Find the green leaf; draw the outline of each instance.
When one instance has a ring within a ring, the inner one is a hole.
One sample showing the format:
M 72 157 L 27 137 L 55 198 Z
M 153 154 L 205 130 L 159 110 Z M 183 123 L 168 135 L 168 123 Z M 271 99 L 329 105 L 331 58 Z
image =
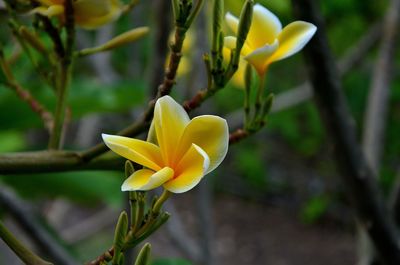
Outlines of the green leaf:
M 123 193 L 119 190 L 123 179 L 123 173 L 119 172 L 97 171 L 89 172 L 83 171 L 81 172 L 70 172 L 28 175 L 12 175 L 0 176 L 0 180 L 11 186 L 23 197 L 27 199 L 35 199 L 46 198 L 63 197 L 76 202 L 88 205 L 92 205 L 99 202 L 104 202 L 114 206 L 119 206 L 123 199 Z
M 0 152 L 10 152 L 19 151 L 23 149 L 25 145 L 25 139 L 23 135 L 23 133 L 16 131 L 3 131 L 5 132 L 0 132 L 1 145 L 0 146 Z
M 242 176 L 253 186 L 258 188 L 262 188 L 266 187 L 266 182 L 265 173 L 266 173 L 262 155 L 260 151 L 253 146 L 248 148 L 242 148 L 242 150 L 236 154 L 235 160 L 237 161 L 236 166 Z

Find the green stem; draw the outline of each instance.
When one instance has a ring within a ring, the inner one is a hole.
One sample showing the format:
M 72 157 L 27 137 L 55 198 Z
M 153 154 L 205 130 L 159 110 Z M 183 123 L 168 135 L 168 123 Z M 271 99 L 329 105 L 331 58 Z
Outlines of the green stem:
M 264 92 L 265 80 L 265 75 L 259 75 L 259 85 L 257 89 L 256 99 L 255 106 L 255 111 L 253 119 L 254 121 L 257 120 L 262 108 L 262 101 Z
M 75 41 L 75 36 L 74 13 L 73 7 L 72 0 L 67 0 L 64 4 L 65 16 L 66 18 L 65 27 L 67 35 L 65 43 L 65 54 L 59 54 L 60 60 L 59 71 L 57 71 L 58 76 L 57 89 L 57 104 L 54 119 L 54 126 L 50 137 L 49 144 L 49 149 L 60 149 L 66 109 L 67 104 L 66 103 L 68 88 L 71 75 L 71 68 L 72 64 L 73 52 Z
M 35 69 L 39 70 L 38 63 L 32 54 L 26 43 L 24 37 L 23 39 L 19 32 L 19 25 L 15 19 L 10 19 L 8 24 L 11 30 L 17 41 L 21 46 L 28 58 L 31 62 Z
M 249 64 L 246 65 L 245 74 L 245 82 L 244 101 L 244 111 L 245 115 L 244 120 L 244 128 L 248 128 L 250 124 L 250 97 L 252 89 L 253 77 L 252 68 L 253 67 Z
M 129 192 L 129 196 L 130 214 L 131 230 L 134 230 L 136 226 L 136 222 L 138 214 L 136 213 L 138 213 L 137 208 L 138 210 L 138 200 L 137 196 L 136 191 L 131 191 Z
M 169 198 L 171 194 L 168 190 L 164 190 L 162 194 L 155 203 L 152 209 L 150 209 L 148 213 L 148 217 L 145 224 L 137 231 L 134 233 L 135 237 L 139 236 L 139 237 L 147 232 L 153 225 L 157 220 L 158 216 L 159 218 L 161 208 L 165 201 Z
M 158 215 L 160 211 L 162 206 L 166 200 L 170 197 L 171 194 L 172 193 L 165 189 L 164 190 L 162 194 L 158 200 L 156 202 L 153 208 L 153 213 Z
M 247 128 L 250 123 L 250 97 L 249 93 L 245 93 L 244 98 L 244 111 L 245 115 L 244 120 L 244 127 Z
M 58 70 L 59 74 L 59 78 L 57 88 L 57 102 L 56 109 L 54 117 L 54 124 L 49 142 L 49 149 L 57 150 L 61 147 L 62 131 L 63 131 L 64 121 L 66 109 L 67 104 L 66 103 L 68 86 L 70 75 L 70 65 L 62 63 Z
M 204 3 L 204 0 L 198 0 L 194 9 L 190 14 L 187 19 L 186 23 L 185 24 L 186 28 L 189 28 L 198 15 Z
M 53 264 L 42 259 L 36 255 L 15 238 L 11 233 L 4 225 L 0 220 L 0 236 L 3 240 L 24 263 L 28 265 L 50 265 Z

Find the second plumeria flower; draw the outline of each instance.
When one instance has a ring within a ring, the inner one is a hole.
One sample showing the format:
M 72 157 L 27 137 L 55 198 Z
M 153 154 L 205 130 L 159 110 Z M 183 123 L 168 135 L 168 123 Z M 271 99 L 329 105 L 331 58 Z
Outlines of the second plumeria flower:
M 81 27 L 87 29 L 93 29 L 99 27 L 103 25 L 111 22 L 115 20 L 121 15 L 123 7 L 119 0 L 77 0 L 73 2 L 75 23 Z M 38 0 L 40 6 L 35 8 L 32 12 L 43 15 L 49 17 L 58 17 L 64 20 L 64 4 L 65 0 Z
M 229 141 L 228 127 L 226 121 L 218 116 L 206 115 L 196 117 L 191 120 L 185 110 L 169 96 L 164 96 L 156 102 L 153 122 L 151 126 L 148 141 L 144 141 L 136 139 L 119 136 L 103 134 L 103 140 L 112 151 L 145 167 L 133 173 L 122 185 L 122 191 L 149 190 L 162 186 L 167 190 L 174 193 L 180 193 L 188 191 L 198 184 L 203 177 L 217 167 L 225 157 L 228 149 Z
M 260 76 L 264 75 L 269 65 L 274 62 L 288 57 L 300 51 L 308 42 L 316 32 L 316 26 L 310 23 L 302 21 L 296 21 L 289 24 L 283 28 L 279 19 L 271 12 L 263 6 L 256 4 L 253 9 L 253 14 L 252 21 L 249 32 L 241 53 L 245 60 L 254 66 Z M 227 12 L 225 19 L 228 25 L 235 34 L 237 34 L 239 22 L 238 18 Z M 225 46 L 231 49 L 236 48 L 236 37 L 229 36 L 225 38 Z

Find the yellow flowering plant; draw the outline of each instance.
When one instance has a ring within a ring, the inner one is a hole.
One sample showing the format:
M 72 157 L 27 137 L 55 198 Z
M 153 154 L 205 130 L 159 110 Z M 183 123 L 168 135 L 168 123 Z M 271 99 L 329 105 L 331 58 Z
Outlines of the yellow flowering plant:
M 232 77 L 230 81 L 233 84 L 237 87 L 242 89 L 245 88 L 245 69 L 247 64 L 246 60 L 242 59 L 244 58 L 242 56 L 239 61 L 238 68 L 234 75 Z M 229 58 L 231 58 L 232 50 L 228 48 L 226 47 L 227 46 L 223 47 L 223 53 L 224 61 L 227 65 Z
M 253 113 L 253 118 L 250 117 L 251 113 L 250 95 L 252 82 L 246 82 L 242 81 L 242 86 L 248 86 L 245 90 L 245 123 L 248 131 L 256 131 L 264 125 L 264 119 L 271 107 L 273 99 L 273 93 L 263 99 L 265 76 L 268 68 L 272 63 L 286 58 L 300 51 L 309 41 L 315 33 L 317 29 L 315 25 L 304 21 L 295 21 L 283 27 L 278 17 L 266 8 L 259 4 L 255 4 L 253 8 L 252 16 L 249 29 L 246 38 L 239 36 L 240 19 L 228 12 L 225 16 L 226 23 L 236 36 L 226 36 L 224 39 L 224 50 L 230 50 L 232 54 L 237 48 L 238 37 L 243 45 L 240 53 L 240 57 L 253 67 L 256 71 L 259 78 L 259 85 L 257 90 Z M 241 73 L 239 77 L 243 80 L 245 77 L 244 72 L 244 63 L 239 63 L 239 68 L 238 73 Z M 250 70 L 247 75 L 252 75 Z
M 124 265 L 124 252 L 142 242 L 168 220 L 169 214 L 161 208 L 172 193 L 182 193 L 193 189 L 204 177 L 219 166 L 227 154 L 229 144 L 244 138 L 263 127 L 261 122 L 272 102 L 271 96 L 265 99 L 262 112 L 257 101 L 253 122 L 257 127 L 248 127 L 248 118 L 243 127 L 230 134 L 226 119 L 212 115 L 201 115 L 190 119 L 188 113 L 225 86 L 231 80 L 245 87 L 245 107 L 246 117 L 251 106 L 249 98 L 252 75 L 250 65 L 255 68 L 261 78 L 271 63 L 285 58 L 297 52 L 309 41 L 316 29 L 312 24 L 300 21 L 294 22 L 283 28 L 277 17 L 263 7 L 250 0 L 245 1 L 239 19 L 227 13 L 225 20 L 236 36 L 223 37 L 222 26 L 224 19 L 223 0 L 213 0 L 211 51 L 203 56 L 207 73 L 207 87 L 181 105 L 169 95 L 175 84 L 179 67 L 184 71 L 191 68 L 182 56 L 192 51 L 196 42 L 189 30 L 203 5 L 204 1 L 171 0 L 174 23 L 173 37 L 170 43 L 166 69 L 157 94 L 139 120 L 115 135 L 102 134 L 103 143 L 81 152 L 63 151 L 62 142 L 68 107 L 68 89 L 74 74 L 73 62 L 81 57 L 112 50 L 141 38 L 150 32 L 148 27 L 138 27 L 114 37 L 102 44 L 78 50 L 76 46 L 76 28 L 95 29 L 118 19 L 127 9 L 119 0 L 53 0 L 17 1 L 23 8 L 17 8 L 12 0 L 5 0 L 11 15 L 8 25 L 39 75 L 55 92 L 55 109 L 52 113 L 19 84 L 2 46 L 0 44 L 0 68 L 4 74 L 6 84 L 40 116 L 49 132 L 48 150 L 25 159 L 34 164 L 35 170 L 52 171 L 56 172 L 62 169 L 77 170 L 99 166 L 98 157 L 110 150 L 125 159 L 111 155 L 104 158 L 105 162 L 125 162 L 125 178 L 120 189 L 129 193 L 130 215 L 122 211 L 117 222 L 112 247 L 87 264 L 107 264 Z M 25 248 L 7 232 L 0 221 L 0 236 L 13 244 L 16 254 L 28 264 L 48 264 Z M 28 10 L 35 15 L 35 22 L 28 26 L 14 14 L 19 10 Z M 151 246 L 147 244 L 141 250 L 135 264 L 147 264 Z M 154 196 L 151 204 L 147 200 L 147 192 L 160 187 L 164 190 L 160 197 Z M 4 166 L 0 158 L 1 169 L 7 168 L 12 173 L 19 170 L 9 159 Z M 148 131 L 147 141 L 134 138 Z M 35 59 L 40 56 L 44 68 Z M 46 34 L 46 40 L 41 39 Z
M 310 23 L 302 21 L 296 21 L 289 24 L 283 28 L 279 19 L 271 12 L 260 4 L 255 4 L 253 10 L 253 15 L 251 25 L 245 43 L 241 52 L 244 59 L 254 66 L 260 76 L 264 75 L 271 63 L 284 59 L 300 51 L 308 42 L 312 37 L 316 31 L 316 26 Z M 239 19 L 228 12 L 225 17 L 226 23 L 236 35 L 238 32 Z M 224 44 L 230 49 L 236 49 L 236 37 L 232 36 L 226 36 Z

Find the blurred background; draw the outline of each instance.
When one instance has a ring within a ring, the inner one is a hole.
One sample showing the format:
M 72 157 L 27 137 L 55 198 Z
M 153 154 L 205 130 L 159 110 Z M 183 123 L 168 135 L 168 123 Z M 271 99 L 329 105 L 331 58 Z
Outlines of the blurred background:
M 357 246 L 355 221 L 332 154 L 332 146 L 324 130 L 309 87 L 302 53 L 272 65 L 267 75 L 266 89 L 277 96 L 264 130 L 232 146 L 224 163 L 191 192 L 174 196 L 165 206 L 173 218 L 149 240 L 153 245 L 153 265 L 211 265 L 298 264 L 319 265 L 355 264 L 357 259 Z M 162 80 L 172 25 L 170 1 L 154 0 L 141 2 L 131 12 L 112 24 L 93 31 L 78 30 L 77 44 L 79 48 L 91 47 L 103 43 L 118 34 L 137 26 L 149 26 L 151 30 L 149 35 L 141 40 L 113 51 L 86 57 L 76 62 L 68 102 L 70 117 L 64 147 L 69 150 L 83 150 L 101 141 L 100 133 L 115 133 L 137 119 Z M 127 195 L 119 190 L 125 174 L 121 171 L 84 171 L 44 174 L 10 175 L 0 175 L 0 205 L 8 200 L 13 201 L 27 218 L 38 227 L 42 234 L 48 235 L 72 264 L 91 260 L 109 247 L 113 238 L 113 231 L 119 211 L 127 207 Z M 342 82 L 361 142 L 366 132 L 365 122 L 371 88 L 384 28 L 384 18 L 390 9 L 388 1 L 337 0 L 333 1 L 319 1 L 332 50 L 342 77 Z M 39 119 L 12 91 L 0 82 L 0 152 L 5 153 L 46 149 L 48 136 Z M 380 144 L 383 150 L 378 169 L 379 183 L 388 201 L 399 176 L 400 148 L 400 59 L 398 47 L 392 55 L 393 65 L 389 96 L 386 102 L 384 136 Z M 201 58 L 204 53 L 209 51 L 209 35 L 210 1 L 206 1 L 206 6 L 188 36 L 178 80 L 172 96 L 180 102 L 189 98 L 206 85 L 204 65 Z M 40 78 L 9 32 L 4 4 L 0 1 L 0 40 L 4 44 L 7 57 L 14 57 L 13 71 L 17 78 L 49 109 L 54 110 L 54 94 Z M 232 82 L 192 114 L 215 114 L 226 118 L 232 130 L 241 127 L 242 117 L 243 90 Z M 45 247 L 38 245 L 16 215 L 0 207 L 0 215 L 10 229 L 40 253 L 46 254 Z M 290 0 L 258 1 L 278 16 L 284 25 L 294 21 Z M 0 264 L 21 264 L 4 243 L 0 241 Z M 242 0 L 225 0 L 225 10 L 239 16 Z

